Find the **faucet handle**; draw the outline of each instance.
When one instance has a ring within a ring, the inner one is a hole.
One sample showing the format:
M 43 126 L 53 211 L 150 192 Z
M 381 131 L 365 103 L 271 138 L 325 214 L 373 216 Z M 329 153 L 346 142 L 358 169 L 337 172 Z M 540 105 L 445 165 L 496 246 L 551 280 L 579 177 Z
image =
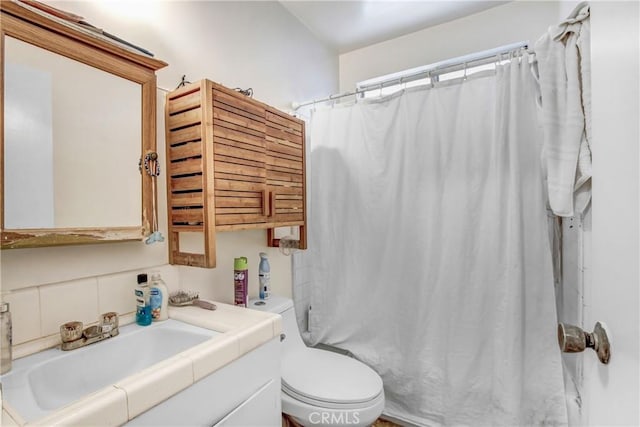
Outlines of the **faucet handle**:
M 78 321 L 71 321 L 73 322 L 68 322 L 60 326 L 60 333 L 62 342 L 70 342 L 75 341 L 83 337 L 83 323 Z
M 102 333 L 109 333 L 113 336 L 117 335 L 118 333 L 119 320 L 117 312 L 108 312 L 102 314 L 100 320 L 100 324 Z

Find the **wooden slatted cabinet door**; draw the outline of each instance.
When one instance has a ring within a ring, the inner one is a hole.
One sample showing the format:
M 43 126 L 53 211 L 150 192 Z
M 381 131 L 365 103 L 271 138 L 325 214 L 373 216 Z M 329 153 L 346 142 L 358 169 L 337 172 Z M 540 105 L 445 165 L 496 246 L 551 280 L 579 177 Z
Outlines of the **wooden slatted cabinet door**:
M 306 221 L 305 204 L 304 123 L 300 120 L 281 112 L 274 108 L 266 107 L 266 146 L 267 150 L 266 163 L 266 175 L 269 188 L 269 221 L 274 227 L 291 226 L 302 226 L 300 234 L 302 248 L 306 247 L 306 230 L 304 226 Z
M 167 189 L 169 238 L 170 244 L 170 260 L 171 264 L 191 265 L 203 267 L 215 266 L 215 253 L 208 257 L 203 254 L 190 254 L 180 251 L 179 232 L 204 232 L 207 227 L 207 195 L 205 154 L 206 140 L 205 113 L 206 105 L 203 105 L 202 84 L 198 82 L 169 93 L 166 99 L 166 111 Z M 216 247 L 214 238 L 208 246 Z
M 266 170 L 265 115 L 264 105 L 237 92 L 213 83 L 213 131 L 215 170 L 214 174 L 216 229 L 221 230 L 230 230 L 254 228 L 264 228 L 268 212 L 268 196 Z

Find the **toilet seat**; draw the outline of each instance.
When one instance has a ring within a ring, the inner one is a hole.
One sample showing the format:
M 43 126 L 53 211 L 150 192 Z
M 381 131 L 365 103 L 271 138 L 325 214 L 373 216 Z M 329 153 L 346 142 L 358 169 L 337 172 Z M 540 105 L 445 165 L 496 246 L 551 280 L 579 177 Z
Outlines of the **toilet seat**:
M 366 365 L 350 357 L 327 351 L 309 348 L 301 348 L 285 356 L 282 363 L 282 389 L 284 393 L 297 400 L 313 406 L 336 409 L 357 409 L 381 398 L 384 399 L 383 386 L 381 379 L 376 372 Z
M 356 403 L 350 403 L 332 402 L 314 399 L 312 398 L 287 389 L 283 386 L 282 392 L 296 401 L 305 403 L 306 404 L 317 408 L 343 410 L 356 410 L 360 409 L 364 406 L 377 403 L 378 400 L 383 399 L 383 393 L 381 392 L 371 401 Z

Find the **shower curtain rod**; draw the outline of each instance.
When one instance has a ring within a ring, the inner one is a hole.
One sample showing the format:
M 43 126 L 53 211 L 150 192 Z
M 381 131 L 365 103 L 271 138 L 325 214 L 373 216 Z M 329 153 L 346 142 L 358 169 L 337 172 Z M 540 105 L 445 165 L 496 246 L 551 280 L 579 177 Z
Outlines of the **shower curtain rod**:
M 358 84 L 355 90 L 338 94 L 334 94 L 324 98 L 299 103 L 293 102 L 292 107 L 294 111 L 304 106 L 331 101 L 342 98 L 362 94 L 373 89 L 379 89 L 397 84 L 407 83 L 416 80 L 427 77 L 434 79 L 440 74 L 464 69 L 470 66 L 478 66 L 497 61 L 495 57 L 507 54 L 512 54 L 524 50 L 528 50 L 529 45 L 529 41 L 522 41 L 479 52 L 474 53 L 418 67 L 400 72 L 394 73 L 364 81 Z

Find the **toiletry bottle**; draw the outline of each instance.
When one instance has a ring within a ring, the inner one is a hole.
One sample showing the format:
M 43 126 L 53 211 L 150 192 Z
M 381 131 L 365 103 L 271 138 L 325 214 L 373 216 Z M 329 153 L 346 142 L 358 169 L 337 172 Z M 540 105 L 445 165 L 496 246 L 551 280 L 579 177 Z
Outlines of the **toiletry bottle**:
M 259 274 L 259 297 L 261 300 L 265 300 L 269 298 L 271 293 L 270 288 L 270 267 L 267 255 L 266 253 L 260 253 Z
M 137 279 L 138 285 L 135 290 L 136 302 L 136 323 L 142 326 L 146 326 L 152 323 L 151 308 L 149 302 L 149 287 L 147 282 L 148 274 L 138 274 Z
M 236 306 L 247 307 L 248 301 L 248 261 L 246 257 L 234 258 L 234 302 Z
M 1 302 L 0 305 L 0 351 L 1 355 L 0 360 L 0 374 L 3 374 L 11 370 L 12 366 L 12 323 L 9 303 Z
M 151 312 L 153 321 L 162 321 L 168 319 L 168 291 L 166 285 L 158 272 L 153 272 L 151 276 L 150 295 L 150 300 Z

